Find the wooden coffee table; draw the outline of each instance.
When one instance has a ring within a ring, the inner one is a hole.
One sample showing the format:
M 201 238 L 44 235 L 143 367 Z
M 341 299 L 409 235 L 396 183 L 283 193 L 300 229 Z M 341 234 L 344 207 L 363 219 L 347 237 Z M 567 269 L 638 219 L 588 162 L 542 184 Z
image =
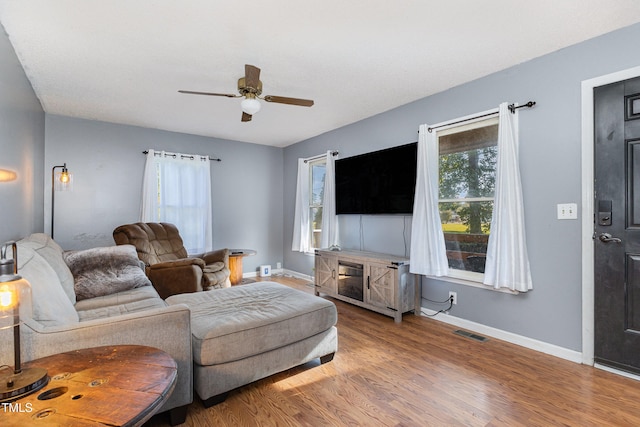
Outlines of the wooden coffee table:
M 119 426 L 139 426 L 151 417 L 169 397 L 174 388 L 177 372 L 176 362 L 165 352 L 151 347 L 131 345 L 99 347 L 67 352 L 24 363 L 24 367 L 31 366 L 47 369 L 50 381 L 44 388 L 24 398 L 0 406 L 0 417 L 2 426 L 24 426 L 28 425 L 57 426 L 69 425 L 80 426 L 98 425 Z

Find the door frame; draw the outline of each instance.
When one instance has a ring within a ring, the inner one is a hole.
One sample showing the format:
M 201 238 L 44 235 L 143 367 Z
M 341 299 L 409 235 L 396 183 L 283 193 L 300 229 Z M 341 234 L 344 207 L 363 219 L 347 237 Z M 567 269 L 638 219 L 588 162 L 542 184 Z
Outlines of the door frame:
M 594 103 L 593 88 L 633 78 L 640 77 L 640 66 L 582 81 L 581 89 L 582 95 L 582 124 L 581 128 L 582 136 L 581 158 L 582 180 L 582 234 L 582 364 L 594 366 L 594 325 L 595 321 L 594 304 L 595 300 L 594 295 L 594 264 L 595 246 L 593 237 L 594 229 L 594 151 Z

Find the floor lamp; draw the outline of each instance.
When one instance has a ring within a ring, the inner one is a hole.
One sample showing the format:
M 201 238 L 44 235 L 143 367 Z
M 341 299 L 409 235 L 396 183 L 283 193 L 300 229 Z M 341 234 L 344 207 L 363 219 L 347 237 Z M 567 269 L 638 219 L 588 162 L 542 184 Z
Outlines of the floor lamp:
M 54 166 L 52 169 L 52 185 L 51 189 L 52 193 L 51 200 L 51 238 L 54 239 L 54 224 L 55 202 L 55 191 L 69 191 L 72 189 L 73 177 L 66 167 L 66 162 L 62 166 Z M 55 171 L 59 168 L 63 169 L 57 173 Z

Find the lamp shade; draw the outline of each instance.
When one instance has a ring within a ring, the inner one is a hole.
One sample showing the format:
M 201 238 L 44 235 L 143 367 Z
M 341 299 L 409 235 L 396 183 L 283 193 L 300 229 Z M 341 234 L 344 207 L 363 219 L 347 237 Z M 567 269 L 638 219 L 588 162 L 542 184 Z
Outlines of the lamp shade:
M 256 113 L 260 110 L 261 106 L 259 101 L 255 98 L 247 97 L 241 103 L 241 105 L 242 111 L 250 115 L 252 115 Z
M 73 173 L 69 172 L 65 166 L 62 170 L 55 173 L 54 181 L 53 182 L 55 191 L 73 191 L 73 184 L 74 182 L 73 177 Z
M 28 281 L 19 276 L 13 276 L 12 278 L 5 276 L 0 276 L 0 330 L 14 327 L 20 324 L 21 319 L 30 318 L 32 317 L 31 287 Z M 5 279 L 13 279 L 6 282 Z
M 15 241 L 4 243 L 0 248 L 0 330 L 16 326 L 20 324 L 20 318 L 31 318 L 32 314 L 31 285 L 17 273 L 17 245 Z M 12 247 L 13 251 L 13 258 L 8 258 L 7 253 L 7 247 Z

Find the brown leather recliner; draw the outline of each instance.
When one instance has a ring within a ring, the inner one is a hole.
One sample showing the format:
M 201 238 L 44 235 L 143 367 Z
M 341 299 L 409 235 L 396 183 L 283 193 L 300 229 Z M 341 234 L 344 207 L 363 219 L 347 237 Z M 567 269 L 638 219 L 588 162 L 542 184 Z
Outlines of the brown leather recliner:
M 230 287 L 229 252 L 228 248 L 195 255 L 188 255 L 176 226 L 168 223 L 139 223 L 118 226 L 113 232 L 113 238 L 117 245 L 131 244 L 135 246 L 139 258 L 146 266 L 145 271 L 160 297 L 164 299 L 172 295 L 226 287 Z

